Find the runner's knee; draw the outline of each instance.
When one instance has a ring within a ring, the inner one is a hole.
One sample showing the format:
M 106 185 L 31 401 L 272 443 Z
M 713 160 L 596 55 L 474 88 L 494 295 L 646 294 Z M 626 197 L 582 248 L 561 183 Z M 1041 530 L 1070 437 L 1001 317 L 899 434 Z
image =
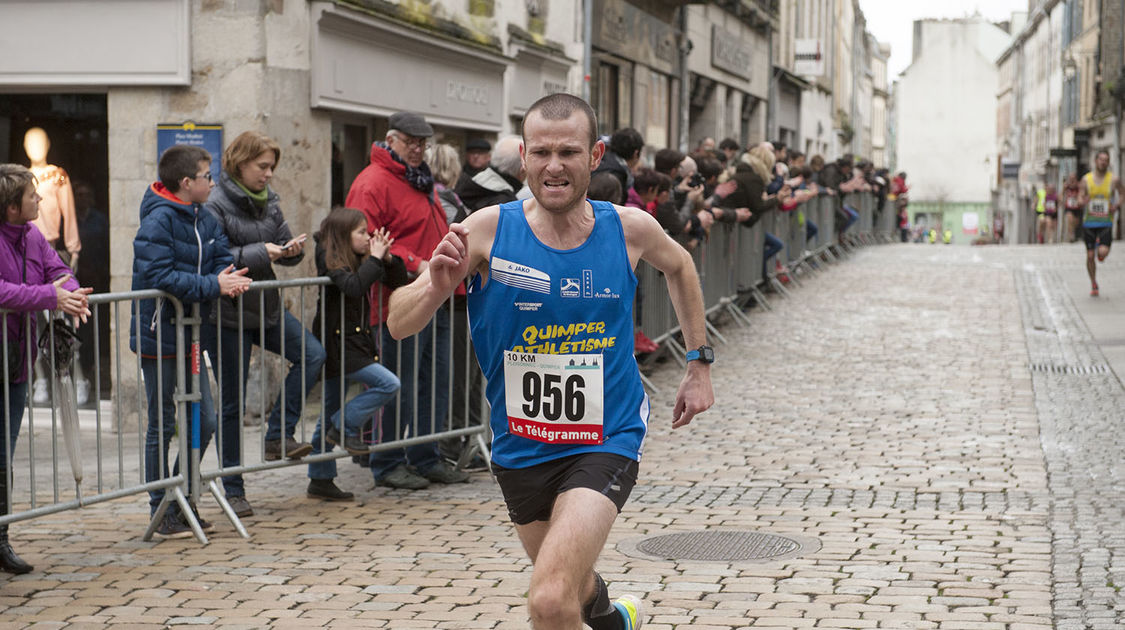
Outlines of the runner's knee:
M 533 625 L 538 628 L 546 622 L 562 626 L 568 619 L 577 622 L 580 618 L 580 597 L 573 587 L 561 579 L 552 576 L 541 580 L 534 580 L 528 594 L 528 604 Z

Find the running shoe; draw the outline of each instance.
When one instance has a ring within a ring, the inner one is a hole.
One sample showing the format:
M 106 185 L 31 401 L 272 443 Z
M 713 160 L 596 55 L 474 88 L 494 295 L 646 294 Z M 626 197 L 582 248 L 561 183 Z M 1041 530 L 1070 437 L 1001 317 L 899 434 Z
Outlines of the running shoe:
M 1099 296 L 1099 288 L 1098 286 L 1095 282 L 1092 286 L 1090 293 L 1090 296 L 1095 297 Z
M 621 614 L 624 620 L 625 626 L 625 630 L 639 630 L 643 624 L 643 617 L 640 600 L 636 597 L 632 595 L 623 595 L 614 601 L 614 605 Z

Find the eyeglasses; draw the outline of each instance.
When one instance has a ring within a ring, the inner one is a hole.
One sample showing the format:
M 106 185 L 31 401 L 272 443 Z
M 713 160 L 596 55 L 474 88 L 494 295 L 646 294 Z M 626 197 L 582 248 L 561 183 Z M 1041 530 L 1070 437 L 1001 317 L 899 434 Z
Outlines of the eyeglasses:
M 408 138 L 396 133 L 394 136 L 398 141 L 404 144 L 409 148 L 426 150 L 430 148 L 430 142 L 425 138 Z
M 207 181 L 212 181 L 212 174 L 209 170 L 206 173 L 200 174 L 195 175 L 192 179 L 206 178 Z

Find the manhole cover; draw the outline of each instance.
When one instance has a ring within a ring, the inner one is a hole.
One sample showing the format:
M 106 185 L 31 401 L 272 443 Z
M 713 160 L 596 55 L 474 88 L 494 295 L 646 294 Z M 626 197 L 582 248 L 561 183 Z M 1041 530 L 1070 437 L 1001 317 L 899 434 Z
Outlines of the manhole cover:
M 658 536 L 620 545 L 622 552 L 634 556 L 674 560 L 736 562 L 759 561 L 792 558 L 804 552 L 817 551 L 820 547 L 819 541 L 813 538 L 786 536 L 758 532 L 706 530 L 706 531 L 687 532 Z

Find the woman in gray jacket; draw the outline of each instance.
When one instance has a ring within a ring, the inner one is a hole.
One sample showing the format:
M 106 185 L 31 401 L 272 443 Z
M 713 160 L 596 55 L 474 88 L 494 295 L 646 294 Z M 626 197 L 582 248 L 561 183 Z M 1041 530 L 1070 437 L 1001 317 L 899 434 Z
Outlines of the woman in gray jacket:
M 252 346 L 259 345 L 265 350 L 283 355 L 292 365 L 284 382 L 284 402 L 280 393 L 268 418 L 265 439 L 265 459 L 300 458 L 312 451 L 312 446 L 294 439 L 296 425 L 301 415 L 303 398 L 318 380 L 326 356 L 323 347 L 298 319 L 283 308 L 279 289 L 255 291 L 251 284 L 251 291 L 241 299 L 223 298 L 212 312 L 219 325 L 220 356 L 215 371 L 220 383 L 221 418 L 219 427 L 221 464 L 224 469 L 241 465 L 240 419 L 243 413 L 244 390 Z M 249 268 L 249 277 L 256 281 L 276 279 L 273 264 L 292 266 L 302 261 L 305 233 L 294 238 L 281 210 L 279 196 L 268 186 L 280 157 L 280 147 L 275 141 L 260 132 L 246 131 L 238 136 L 224 151 L 223 172 L 206 205 L 223 225 L 236 266 Z M 227 499 L 238 516 L 253 515 L 240 474 L 222 477 Z

